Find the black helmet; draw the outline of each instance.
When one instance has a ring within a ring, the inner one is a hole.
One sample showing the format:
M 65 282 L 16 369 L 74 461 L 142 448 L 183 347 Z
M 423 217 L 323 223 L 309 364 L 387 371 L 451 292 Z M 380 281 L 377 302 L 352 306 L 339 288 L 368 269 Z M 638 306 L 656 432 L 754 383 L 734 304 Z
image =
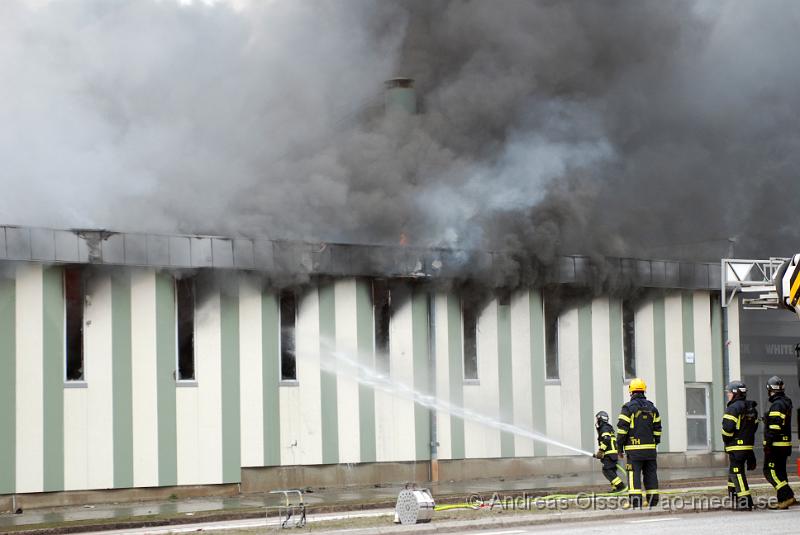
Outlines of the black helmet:
M 770 394 L 778 392 L 783 392 L 785 388 L 784 382 L 779 376 L 773 376 L 767 380 L 766 386 L 767 390 Z
M 603 423 L 608 423 L 609 421 L 609 415 L 604 411 L 600 411 L 595 415 L 596 421 L 596 427 L 598 427 Z
M 736 380 L 731 382 L 725 387 L 725 391 L 732 393 L 735 397 L 739 396 L 746 397 L 747 389 L 746 385 L 741 381 Z

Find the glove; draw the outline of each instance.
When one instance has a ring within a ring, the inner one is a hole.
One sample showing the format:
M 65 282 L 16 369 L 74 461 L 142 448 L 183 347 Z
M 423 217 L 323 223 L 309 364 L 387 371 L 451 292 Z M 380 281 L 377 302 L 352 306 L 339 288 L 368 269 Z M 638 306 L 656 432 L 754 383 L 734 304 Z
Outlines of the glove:
M 619 461 L 624 459 L 624 451 L 620 450 L 618 454 Z
M 602 459 L 604 455 L 604 453 L 600 450 L 598 449 L 594 456 L 597 459 Z
M 754 453 L 751 453 L 747 460 L 747 470 L 750 471 L 755 470 L 757 466 L 757 463 L 756 458 Z

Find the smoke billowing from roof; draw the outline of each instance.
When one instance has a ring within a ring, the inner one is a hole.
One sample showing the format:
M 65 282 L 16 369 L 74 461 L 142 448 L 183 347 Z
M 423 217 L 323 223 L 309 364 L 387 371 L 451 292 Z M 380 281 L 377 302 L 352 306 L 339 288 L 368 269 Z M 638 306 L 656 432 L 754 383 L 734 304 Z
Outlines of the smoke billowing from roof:
M 799 165 L 800 5 L 792 1 L 722 2 L 444 1 L 193 2 L 142 0 L 60 2 L 9 0 L 0 3 L 0 159 L 3 163 L 0 222 L 63 227 L 102 227 L 140 231 L 206 233 L 371 243 L 397 243 L 402 232 L 413 245 L 519 251 L 519 262 L 548 263 L 559 254 L 718 258 L 728 251 L 727 237 L 736 236 L 738 255 L 785 255 L 799 246 L 791 205 L 800 195 Z M 382 83 L 395 75 L 415 78 L 422 114 L 408 116 L 382 113 Z

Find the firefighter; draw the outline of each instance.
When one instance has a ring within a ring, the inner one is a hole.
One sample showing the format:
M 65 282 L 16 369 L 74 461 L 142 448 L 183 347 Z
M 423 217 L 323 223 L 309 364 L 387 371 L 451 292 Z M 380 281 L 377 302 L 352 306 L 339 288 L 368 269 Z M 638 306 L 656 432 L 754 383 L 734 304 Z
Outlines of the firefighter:
M 753 502 L 746 476 L 746 470 L 754 470 L 756 466 L 756 460 L 753 448 L 755 436 L 758 424 L 757 402 L 747 399 L 747 387 L 742 381 L 733 381 L 726 386 L 726 393 L 728 401 L 722 422 L 722 436 L 726 451 L 729 457 L 729 471 L 728 490 L 732 500 L 732 508 L 739 510 L 752 510 Z
M 660 442 L 662 430 L 661 418 L 655 405 L 645 397 L 646 384 L 641 378 L 635 378 L 629 384 L 630 401 L 624 404 L 620 413 L 617 428 L 617 442 L 620 459 L 627 455 L 628 487 L 631 508 L 642 507 L 642 494 L 646 494 L 649 507 L 655 506 L 659 502 L 657 468 L 657 446 Z
M 774 376 L 767 380 L 766 386 L 770 404 L 769 409 L 765 412 L 763 420 L 765 424 L 764 433 L 764 463 L 763 472 L 766 478 L 776 490 L 778 502 L 776 508 L 785 509 L 797 503 L 793 492 L 788 483 L 786 466 L 787 460 L 792 451 L 791 434 L 792 410 L 792 400 L 785 395 L 784 381 L 779 377 Z
M 618 492 L 624 490 L 624 484 L 617 471 L 618 453 L 613 426 L 609 422 L 609 415 L 604 411 L 600 411 L 595 416 L 596 421 L 595 425 L 597 432 L 598 450 L 595 457 L 601 460 L 603 475 L 611 482 L 612 492 Z

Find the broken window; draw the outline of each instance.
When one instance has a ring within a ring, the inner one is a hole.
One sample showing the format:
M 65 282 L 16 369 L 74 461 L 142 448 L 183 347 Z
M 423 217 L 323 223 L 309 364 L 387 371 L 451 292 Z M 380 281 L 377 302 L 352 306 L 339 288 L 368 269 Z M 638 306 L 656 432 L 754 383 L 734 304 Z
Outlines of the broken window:
M 629 300 L 623 300 L 622 307 L 623 350 L 624 368 L 624 375 L 625 379 L 631 379 L 636 377 L 635 333 L 635 306 L 633 302 Z
M 463 352 L 464 380 L 478 380 L 477 332 L 477 315 L 475 307 L 467 306 L 462 306 Z
M 296 353 L 295 352 L 295 338 L 297 307 L 297 303 L 296 294 L 292 291 L 283 291 L 280 295 L 279 311 L 280 313 L 280 353 L 281 357 L 280 364 L 280 377 L 282 381 L 297 381 Z
M 175 280 L 177 319 L 177 331 L 178 353 L 177 380 L 182 381 L 195 381 L 195 350 L 194 346 L 195 302 L 195 281 L 192 277 Z
M 67 381 L 81 381 L 85 380 L 84 369 L 83 336 L 84 312 L 84 300 L 85 292 L 83 272 L 80 267 L 67 267 L 64 271 L 63 280 L 65 303 L 65 354 L 66 360 L 65 377 Z
M 387 280 L 374 280 L 372 284 L 373 313 L 374 321 L 374 340 L 376 367 L 379 371 L 388 373 L 390 369 L 390 330 L 391 308 L 391 294 Z

